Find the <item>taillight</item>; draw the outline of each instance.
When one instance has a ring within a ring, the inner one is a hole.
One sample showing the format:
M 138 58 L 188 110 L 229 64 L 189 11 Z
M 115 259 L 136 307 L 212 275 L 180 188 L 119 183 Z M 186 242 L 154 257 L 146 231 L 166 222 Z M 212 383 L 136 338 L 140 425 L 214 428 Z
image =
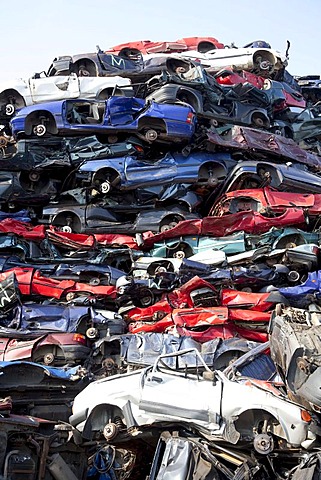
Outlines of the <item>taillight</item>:
M 143 153 L 144 151 L 143 147 L 135 145 L 135 150 L 140 153 Z
M 192 112 L 189 112 L 187 116 L 186 123 L 191 124 L 193 123 L 194 115 Z
M 80 334 L 74 334 L 73 336 L 73 340 L 84 345 L 88 344 L 87 343 L 86 338 L 84 335 Z
M 306 422 L 310 422 L 312 419 L 312 418 L 309 412 L 305 410 L 301 409 L 301 419 Z

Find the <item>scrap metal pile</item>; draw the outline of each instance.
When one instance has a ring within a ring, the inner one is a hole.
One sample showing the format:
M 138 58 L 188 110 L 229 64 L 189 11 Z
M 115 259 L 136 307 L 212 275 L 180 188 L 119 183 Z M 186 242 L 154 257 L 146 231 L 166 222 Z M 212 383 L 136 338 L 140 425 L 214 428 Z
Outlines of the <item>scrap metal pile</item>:
M 317 76 L 294 78 L 287 70 L 288 52 L 283 56 L 261 40 L 241 48 L 227 47 L 213 38 L 193 37 L 171 42 L 137 42 L 115 46 L 106 52 L 56 57 L 48 71 L 0 86 L 1 159 L 0 182 L 0 477 L 6 479 L 50 480 L 111 479 L 188 480 L 211 479 L 321 479 L 321 376 L 321 313 L 320 232 L 321 196 L 321 93 Z

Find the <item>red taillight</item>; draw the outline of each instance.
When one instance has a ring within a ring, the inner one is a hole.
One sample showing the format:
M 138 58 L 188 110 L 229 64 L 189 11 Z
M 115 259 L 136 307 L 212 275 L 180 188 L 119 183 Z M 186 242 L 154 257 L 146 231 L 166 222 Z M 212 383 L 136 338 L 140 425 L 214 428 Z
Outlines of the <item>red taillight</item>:
M 194 115 L 191 111 L 190 113 L 188 113 L 186 121 L 186 123 L 191 124 L 193 123 Z
M 84 335 L 80 334 L 74 334 L 73 336 L 73 340 L 84 345 L 88 344 L 87 343 L 86 338 Z
M 305 410 L 301 409 L 301 419 L 306 422 L 310 422 L 312 419 L 312 418 L 309 412 Z

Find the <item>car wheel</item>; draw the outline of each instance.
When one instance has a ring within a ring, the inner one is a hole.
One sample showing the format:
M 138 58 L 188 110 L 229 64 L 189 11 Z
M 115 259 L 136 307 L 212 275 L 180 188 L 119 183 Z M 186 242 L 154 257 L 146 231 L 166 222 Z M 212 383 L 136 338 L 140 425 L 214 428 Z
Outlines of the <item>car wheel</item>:
M 72 233 L 72 229 L 69 225 L 65 225 L 61 227 L 61 231 L 65 233 Z
M 4 148 L 6 147 L 8 143 L 8 139 L 4 136 L 0 136 L 0 148 Z
M 97 328 L 91 327 L 87 329 L 86 334 L 87 338 L 92 339 L 90 340 L 94 339 L 99 338 L 99 332 Z
M 113 439 L 118 435 L 119 431 L 119 426 L 114 423 L 111 422 L 106 424 L 103 430 L 103 435 L 106 440 L 109 441 Z
M 265 119 L 263 115 L 259 113 L 254 113 L 252 116 L 251 121 L 251 125 L 258 128 L 264 128 L 265 124 Z
M 12 116 L 15 112 L 15 108 L 13 104 L 7 104 L 5 107 L 5 114 L 8 116 Z
M 102 169 L 102 170 L 97 172 L 94 177 L 93 180 L 93 184 L 94 188 L 104 195 L 108 194 L 113 188 L 118 186 L 120 183 L 120 178 L 119 174 L 115 171 L 110 170 L 106 169 Z
M 52 222 L 52 225 L 57 227 L 60 231 L 67 233 L 80 233 L 81 231 L 82 226 L 79 217 L 71 212 L 65 212 L 67 213 L 62 213 L 57 215 Z
M 259 454 L 263 455 L 267 455 L 271 453 L 274 449 L 274 444 L 273 437 L 269 434 L 262 433 L 255 436 L 253 443 L 254 448 Z
M 148 289 L 144 289 L 139 292 L 138 302 L 141 307 L 146 307 L 151 306 L 154 302 L 154 296 L 152 292 Z
M 156 140 L 158 136 L 157 131 L 153 129 L 150 129 L 145 132 L 145 139 L 150 142 L 152 142 Z
M 164 232 L 173 228 L 183 219 L 180 218 L 175 219 L 166 221 L 166 219 L 162 222 L 160 228 L 160 232 Z
M 111 185 L 109 181 L 107 181 L 103 182 L 100 186 L 100 189 L 101 193 L 105 194 L 109 193 L 109 192 L 111 189 Z
M 78 69 L 78 76 L 87 77 L 91 76 L 89 71 L 86 67 L 85 65 L 80 65 Z
M 33 131 L 34 135 L 40 137 L 45 135 L 47 130 L 45 125 L 41 124 L 37 124 L 39 125 L 34 126 Z
M 53 353 L 52 352 L 48 352 L 50 353 L 45 354 L 43 358 L 43 361 L 45 365 L 52 365 L 54 363 L 55 359 L 55 357 Z

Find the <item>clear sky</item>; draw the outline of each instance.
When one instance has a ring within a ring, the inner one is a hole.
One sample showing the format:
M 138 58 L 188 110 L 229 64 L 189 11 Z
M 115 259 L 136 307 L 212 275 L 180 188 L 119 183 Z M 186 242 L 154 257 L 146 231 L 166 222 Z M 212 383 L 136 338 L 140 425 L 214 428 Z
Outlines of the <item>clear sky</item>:
M 61 55 L 94 52 L 98 44 L 103 50 L 117 44 L 136 40 L 171 41 L 190 36 L 213 36 L 226 45 L 233 42 L 240 47 L 254 40 L 267 40 L 275 49 L 284 53 L 287 39 L 291 41 L 290 56 L 288 70 L 294 75 L 321 74 L 321 0 L 271 0 L 267 1 L 241 0 L 69 0 L 34 1 L 16 0 L 11 1 L 0 0 L 2 4 L 1 17 L 1 75 L 2 81 L 10 80 L 18 77 L 26 78 L 37 72 L 47 70 L 54 57 Z

